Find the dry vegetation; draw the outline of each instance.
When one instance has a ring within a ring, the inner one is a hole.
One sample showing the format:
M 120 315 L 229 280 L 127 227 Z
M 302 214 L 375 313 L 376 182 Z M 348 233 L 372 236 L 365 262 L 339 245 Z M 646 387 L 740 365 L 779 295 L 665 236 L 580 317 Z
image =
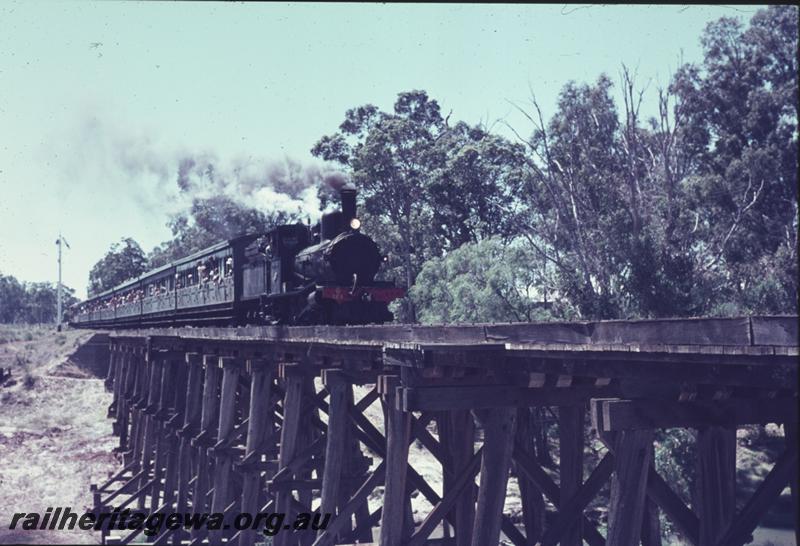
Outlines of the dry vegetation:
M 8 526 L 13 512 L 44 512 L 48 507 L 69 506 L 74 511 L 82 511 L 92 503 L 88 484 L 103 480 L 118 464 L 112 452 L 116 440 L 111 435 L 111 423 L 104 416 L 111 397 L 104 390 L 102 381 L 83 369 L 80 363 L 71 361 L 69 357 L 90 335 L 85 332 L 67 331 L 58 334 L 50 327 L 0 326 L 0 367 L 11 370 L 12 375 L 0 385 L 0 507 L 0 543 L 62 544 L 77 543 L 98 543 L 99 534 L 85 531 L 9 531 Z

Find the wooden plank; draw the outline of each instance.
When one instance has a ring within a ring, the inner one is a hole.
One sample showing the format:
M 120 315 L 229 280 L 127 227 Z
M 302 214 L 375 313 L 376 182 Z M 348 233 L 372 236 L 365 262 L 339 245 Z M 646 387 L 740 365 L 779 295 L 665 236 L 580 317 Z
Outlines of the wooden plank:
M 651 400 L 615 400 L 602 402 L 603 424 L 605 431 L 636 429 L 719 426 L 753 424 L 778 423 L 797 420 L 798 398 L 750 398 L 730 399 L 714 400 L 673 401 Z
M 180 432 L 180 444 L 178 456 L 178 464 L 176 513 L 185 513 L 188 509 L 189 505 L 190 481 L 192 477 L 192 461 L 190 441 L 190 436 L 199 430 L 201 420 L 203 385 L 203 355 L 196 353 L 187 353 L 185 357 L 188 373 L 186 388 L 186 399 L 183 419 L 184 426 Z M 175 533 L 177 540 L 181 539 L 186 531 L 180 530 Z
M 251 386 L 251 394 L 249 402 L 247 438 L 246 443 L 246 455 L 249 456 L 264 449 L 263 444 L 266 438 L 271 434 L 273 426 L 270 411 L 272 399 L 273 371 L 265 366 L 253 366 L 250 374 Z
M 800 337 L 797 316 L 774 316 L 772 317 L 751 317 L 750 321 L 752 329 L 753 340 L 753 345 L 764 345 L 790 347 L 798 347 Z
M 790 489 L 792 501 L 792 510 L 795 515 L 800 514 L 800 505 L 798 497 L 799 495 L 798 488 L 800 488 L 797 464 L 795 465 L 790 479 Z M 798 424 L 788 422 L 784 424 L 785 443 L 787 447 L 796 446 L 798 441 Z M 800 516 L 795 518 L 794 524 L 796 544 L 800 544 Z
M 662 546 L 661 535 L 661 527 L 659 517 L 659 512 L 657 504 L 648 497 L 645 502 L 641 538 L 642 546 Z
M 90 485 L 90 490 L 99 493 L 109 493 L 112 491 L 111 486 L 116 483 L 122 481 L 127 481 L 129 477 L 125 477 L 129 472 L 133 472 L 138 466 L 134 463 L 122 467 L 121 469 L 112 475 L 104 482 L 100 485 Z
M 349 414 L 356 426 L 353 430 L 357 438 L 369 449 L 385 459 L 387 458 L 386 439 L 363 414 L 350 407 Z M 407 480 L 408 484 L 406 493 L 410 492 L 410 488 L 417 488 L 433 506 L 441 500 L 436 493 L 414 469 L 406 463 Z M 430 449 L 432 454 L 441 462 L 441 450 L 438 443 L 424 428 L 430 418 L 430 414 L 423 414 L 419 419 L 415 420 L 412 414 L 408 414 L 411 421 L 415 426 L 420 438 L 424 445 Z M 396 376 L 385 376 L 382 381 L 394 382 Z M 384 393 L 394 392 L 396 387 L 390 388 L 383 386 Z M 389 421 L 386 416 L 388 412 L 387 403 L 384 402 L 385 423 Z M 324 429 L 325 425 L 319 422 L 318 426 Z M 409 434 L 408 442 L 410 443 L 412 438 Z
M 166 460 L 166 464 L 164 480 L 163 497 L 163 504 L 170 506 L 173 504 L 177 490 L 179 457 L 179 439 L 170 434 L 165 430 L 167 433 L 165 438 L 167 450 L 165 456 Z
M 588 504 L 597 494 L 612 474 L 614 466 L 614 456 L 608 451 L 598 464 L 589 477 L 572 495 L 567 502 L 560 505 L 556 519 L 551 524 L 539 542 L 543 546 L 554 546 L 559 542 L 566 531 L 574 524 L 576 519 L 583 520 L 583 511 Z
M 284 479 L 279 481 L 273 480 L 267 480 L 267 490 L 272 493 L 276 492 L 295 491 L 308 491 L 321 490 L 323 484 L 323 480 L 317 479 Z M 329 513 L 334 513 L 333 511 Z
M 373 491 L 378 486 L 382 483 L 386 474 L 387 462 L 383 461 L 378 466 L 340 511 L 340 515 L 330 523 L 324 533 L 317 537 L 314 546 L 332 546 L 335 542 L 335 538 L 340 532 L 344 531 L 346 525 L 349 525 L 349 521 L 352 516 L 360 506 L 367 502 L 367 498 Z M 382 513 L 386 512 L 386 505 Z
M 367 419 L 362 414 L 351 409 L 349 414 L 359 428 L 355 430 L 357 436 L 369 449 L 386 458 L 385 442 L 383 437 Z M 432 505 L 436 505 L 441 499 L 425 480 L 409 465 L 407 465 L 407 477 L 408 487 L 417 488 Z M 502 530 L 510 540 L 516 544 L 524 544 L 524 538 L 507 516 L 502 516 Z M 426 414 L 422 415 L 419 420 L 421 427 L 426 420 Z M 437 458 L 441 456 L 436 454 L 442 450 L 437 449 L 432 452 Z M 599 546 L 600 542 L 593 542 L 591 546 Z M 455 523 L 447 517 L 451 524 Z
M 647 492 L 648 498 L 654 501 L 672 521 L 683 535 L 690 543 L 695 545 L 699 543 L 699 520 L 692 510 L 687 507 L 651 465 L 648 471 L 647 486 Z
M 725 428 L 715 426 L 698 429 L 697 442 L 698 468 L 697 477 L 698 500 L 697 509 L 700 522 L 700 546 L 711 546 L 716 544 L 730 524 L 734 516 L 735 510 L 736 458 L 736 427 Z
M 796 317 L 741 317 L 729 318 L 660 319 L 629 321 L 622 320 L 590 322 L 453 325 L 402 325 L 398 324 L 358 326 L 272 326 L 237 328 L 194 328 L 189 331 L 168 328 L 152 330 L 148 333 L 179 336 L 179 341 L 225 338 L 242 343 L 267 340 L 285 343 L 325 343 L 341 345 L 373 345 L 388 342 L 474 344 L 492 342 L 546 343 L 554 344 L 655 345 L 695 346 L 704 345 L 732 345 L 749 346 L 758 343 L 759 336 L 766 341 L 775 338 L 776 342 L 783 343 L 787 337 L 797 345 L 797 336 L 791 337 L 792 328 L 797 332 Z M 132 330 L 112 333 L 111 339 L 127 335 L 135 339 L 145 331 Z
M 267 362 L 262 359 L 254 359 L 247 362 L 251 380 L 246 448 L 246 457 L 256 458 L 260 452 L 264 451 L 263 443 L 271 431 L 272 425 L 270 414 L 273 374 L 271 362 Z M 258 508 L 258 499 L 262 484 L 260 473 L 256 470 L 247 469 L 242 471 L 243 479 L 241 501 L 241 513 L 254 514 Z M 238 541 L 238 546 L 252 546 L 255 542 L 257 534 L 256 529 L 244 529 L 239 532 Z
M 167 408 L 172 410 L 172 415 L 169 420 L 168 425 L 172 430 L 179 430 L 184 420 L 184 416 L 187 408 L 188 382 L 189 370 L 190 366 L 186 361 L 185 354 L 181 354 L 172 361 L 172 365 L 174 368 L 174 376 L 172 388 L 174 390 L 173 397 L 173 408 Z
M 180 443 L 178 455 L 177 476 L 176 513 L 187 513 L 189 505 L 189 497 L 190 483 L 192 471 L 192 463 L 191 448 L 188 437 L 182 436 L 180 439 Z M 175 534 L 179 541 L 186 532 L 183 530 L 177 530 Z
M 481 368 L 488 368 L 493 369 L 501 367 L 504 363 L 505 346 L 501 344 L 459 345 L 449 343 L 436 345 L 417 345 L 417 350 L 421 352 L 421 359 L 417 362 L 417 366 L 421 365 L 426 368 L 436 367 Z
M 208 502 L 208 495 L 210 486 L 209 457 L 206 449 L 201 448 L 196 450 L 193 469 L 195 474 L 194 479 L 194 489 L 192 497 L 192 514 L 196 516 L 203 513 L 207 512 Z M 191 540 L 203 540 L 208 533 L 201 525 L 199 528 L 191 528 Z
M 480 481 L 472 539 L 472 546 L 482 546 L 499 543 L 503 508 L 505 499 L 509 468 L 511 462 L 516 424 L 516 410 L 512 408 L 493 408 L 483 412 L 484 417 L 481 419 L 484 431 L 484 447 L 481 465 Z
M 644 503 L 648 479 L 648 470 L 651 463 L 653 434 L 652 430 L 621 431 L 615 454 L 614 474 L 612 484 L 609 511 L 609 527 L 607 539 L 607 546 L 638 546 L 640 538 Z
M 732 520 L 729 526 L 714 546 L 739 546 L 746 543 L 750 538 L 758 523 L 787 484 L 796 470 L 798 462 L 798 450 L 796 442 L 788 445 L 760 486 L 738 514 Z
M 284 480 L 290 480 L 293 474 L 297 472 L 311 460 L 315 456 L 324 451 L 326 440 L 324 436 L 320 436 L 312 444 L 297 452 L 290 462 L 285 466 L 281 467 L 279 471 L 274 474 L 272 481 L 276 482 Z M 312 420 L 313 424 L 318 425 L 319 430 L 325 430 L 326 425 L 322 423 L 319 419 Z M 268 466 L 275 461 L 267 461 Z
M 109 364 L 106 377 L 104 381 L 104 386 L 107 391 L 111 391 L 114 395 L 113 399 L 114 403 L 119 397 L 119 391 L 122 377 L 121 368 L 122 368 L 121 353 L 110 348 L 109 353 Z M 0 368 L 0 382 L 4 381 L 4 373 L 2 368 Z
M 467 411 L 448 412 L 447 420 L 449 425 L 447 431 L 449 438 L 447 443 L 454 472 L 460 472 L 469 465 L 474 452 L 475 426 L 471 413 Z M 474 522 L 475 507 L 474 503 L 476 488 L 472 480 L 464 489 L 456 502 L 454 512 L 454 527 L 456 538 L 456 546 L 469 546 L 471 542 L 471 533 Z
M 116 413 L 115 418 L 119 428 L 119 447 L 122 451 L 128 447 L 128 425 L 130 417 L 129 412 L 136 366 L 132 356 L 121 351 L 116 351 L 121 371 L 121 375 L 118 390 L 116 380 L 115 383 L 115 391 L 117 396 Z
M 648 469 L 647 484 L 647 496 L 660 507 L 671 520 L 689 543 L 696 546 L 699 542 L 699 521 L 697 517 L 683 502 L 656 471 L 652 463 Z M 599 432 L 600 439 L 612 453 L 616 450 L 615 439 L 618 432 L 603 432 L 603 412 L 598 410 L 604 400 L 592 400 L 590 404 L 594 429 Z
M 591 366 L 608 365 L 616 361 L 625 366 L 634 363 L 657 365 L 674 364 L 690 364 L 694 366 L 786 366 L 796 368 L 796 359 L 791 359 L 792 353 L 784 351 L 787 347 L 778 347 L 770 348 L 742 346 L 729 347 L 717 346 L 658 346 L 656 351 L 642 347 L 621 351 L 609 349 L 607 345 L 561 345 L 555 347 L 532 344 L 506 344 L 506 357 L 510 362 L 511 369 L 517 369 L 522 365 L 518 361 L 525 363 L 523 369 L 548 373 L 567 373 L 599 377 L 603 377 L 600 373 L 588 374 L 580 367 L 582 362 L 591 361 Z M 561 360 L 562 367 L 552 370 L 545 365 Z M 538 362 L 543 360 L 551 362 Z
M 205 372 L 203 393 L 201 411 L 201 417 L 200 428 L 201 432 L 212 430 L 218 415 L 217 397 L 220 386 L 220 370 L 218 366 L 218 356 L 205 354 L 203 358 Z
M 173 386 L 175 367 L 174 361 L 179 357 L 173 353 L 159 352 L 157 358 L 160 362 L 160 378 L 158 382 L 158 392 L 155 402 L 152 407 L 154 411 L 153 416 L 155 432 L 155 440 L 153 464 L 153 473 L 154 483 L 151 493 L 151 510 L 156 510 L 160 504 L 160 498 L 162 491 L 166 493 L 162 487 L 162 477 L 164 477 L 164 470 L 167 464 L 170 439 L 166 434 L 166 428 L 165 423 L 170 406 L 174 397 L 175 390 Z
M 147 402 L 143 410 L 143 418 L 144 422 L 141 458 L 142 469 L 146 472 L 141 481 L 149 480 L 151 471 L 155 465 L 156 459 L 158 436 L 156 431 L 157 423 L 152 415 L 155 411 L 160 388 L 161 370 L 163 363 L 160 358 L 154 358 L 148 353 L 149 361 L 147 367 L 147 386 L 143 394 L 146 398 Z M 138 498 L 138 508 L 145 509 L 146 493 Z M 152 485 L 148 492 L 156 485 L 156 479 L 148 481 Z
M 668 345 L 751 345 L 750 322 L 747 317 L 737 318 L 663 319 L 626 321 L 605 321 L 593 323 L 591 338 L 591 343 L 608 343 L 637 344 L 656 343 Z
M 241 359 L 230 357 L 221 357 L 219 363 L 223 370 L 217 438 L 218 442 L 222 443 L 226 441 L 233 432 L 236 416 L 236 396 L 239 378 L 244 363 Z M 226 454 L 217 453 L 215 457 L 215 463 L 213 485 L 213 493 L 211 507 L 212 512 L 223 513 L 231 500 L 231 483 L 232 460 L 230 456 Z M 212 536 L 220 541 L 224 533 L 211 531 Z
M 427 540 L 431 533 L 438 524 L 457 503 L 462 495 L 463 491 L 474 483 L 474 479 L 480 466 L 483 448 L 481 448 L 473 455 L 471 460 L 464 466 L 461 473 L 453 483 L 450 489 L 428 515 L 409 540 L 406 546 L 421 546 L 427 543 Z M 456 534 L 454 544 L 457 546 L 460 542 L 458 534 Z
M 344 464 L 344 457 L 348 418 L 348 407 L 346 395 L 346 389 L 348 385 L 346 378 L 332 370 L 324 370 L 323 375 L 326 388 L 330 394 L 324 471 L 322 481 L 320 512 L 335 514 L 336 507 L 339 500 L 340 481 Z M 319 532 L 320 537 L 325 530 Z
M 545 505 L 543 495 L 539 488 L 518 469 L 518 464 L 515 459 L 514 466 L 519 485 L 526 539 L 529 544 L 535 544 L 540 542 L 545 529 Z M 523 449 L 533 459 L 535 451 L 535 437 L 536 431 L 533 422 L 532 411 L 529 407 L 518 408 L 516 447 Z
M 568 373 L 580 376 L 603 378 L 627 378 L 666 383 L 684 382 L 769 388 L 784 388 L 788 385 L 795 385 L 798 377 L 797 357 L 788 356 L 710 355 L 695 354 L 661 355 L 650 353 L 559 352 L 553 353 L 523 349 L 508 351 L 506 356 L 510 368 L 545 374 L 558 375 Z
M 517 464 L 517 468 L 525 477 L 533 482 L 557 508 L 560 506 L 560 495 L 559 488 L 546 472 L 542 468 L 537 461 L 532 458 L 517 442 L 514 447 L 513 458 Z M 583 521 L 584 527 L 584 539 L 592 546 L 605 546 L 605 539 L 590 522 L 584 517 Z
M 396 343 L 386 342 L 383 349 L 383 366 L 396 366 L 404 368 L 421 369 L 429 370 L 438 367 L 495 368 L 502 365 L 505 348 L 503 344 L 480 344 L 466 345 L 450 343 L 436 345 L 413 343 Z
M 285 379 L 286 385 L 284 403 L 284 419 L 281 431 L 281 439 L 279 461 L 281 470 L 287 468 L 295 456 L 298 443 L 300 424 L 304 377 L 300 375 L 291 375 Z M 290 492 L 281 491 L 276 498 L 276 510 L 286 514 L 291 508 L 293 498 Z M 275 546 L 288 546 L 291 538 L 287 533 L 275 535 Z
M 327 326 L 305 327 L 266 327 L 250 331 L 251 336 L 286 339 L 335 339 L 350 341 L 381 340 L 437 343 L 442 342 L 460 342 L 473 343 L 485 341 L 526 341 L 556 343 L 604 343 L 608 344 L 649 343 L 655 338 L 661 343 L 727 345 L 750 345 L 750 326 L 747 318 L 702 318 L 698 319 L 670 319 L 557 323 L 525 323 L 452 326 L 397 325 L 345 327 Z
M 479 343 L 485 341 L 484 327 L 479 325 L 461 326 L 453 325 L 449 326 L 437 325 L 431 326 L 400 324 L 390 325 L 344 326 L 329 326 L 325 325 L 300 327 L 286 327 L 276 326 L 251 329 L 249 333 L 254 337 L 263 339 L 302 340 L 319 342 L 336 340 L 341 343 L 369 342 L 374 341 L 408 342 L 429 343 Z
M 485 326 L 486 338 L 490 341 L 496 341 L 522 343 L 558 343 L 579 344 L 588 343 L 591 338 L 591 323 L 579 322 L 571 323 L 546 323 L 524 324 L 494 324 Z
M 387 407 L 386 438 L 386 455 L 384 461 L 386 465 L 386 478 L 380 536 L 380 546 L 399 546 L 405 542 L 404 517 L 407 503 L 406 494 L 406 476 L 408 468 L 408 454 L 410 431 L 410 414 L 397 408 L 395 399 L 399 378 L 395 376 L 390 376 L 384 379 L 387 390 L 384 396 Z
M 141 479 L 144 475 L 144 471 L 140 471 L 134 474 L 118 489 L 110 493 L 110 495 L 104 499 L 102 499 L 100 504 L 106 506 L 110 506 L 112 501 L 119 496 L 128 494 L 131 491 L 135 491 L 137 486 L 141 484 Z
M 212 485 L 212 477 L 210 473 L 210 462 L 207 449 L 211 443 L 210 439 L 215 431 L 219 408 L 218 393 L 220 386 L 219 356 L 211 354 L 203 354 L 203 363 L 205 372 L 200 423 L 200 433 L 191 440 L 191 444 L 197 448 L 194 460 L 194 487 L 192 507 L 193 514 L 200 514 L 208 511 L 209 503 L 208 495 Z M 203 540 L 207 534 L 204 528 L 193 529 L 191 529 L 191 540 Z
M 507 385 L 524 385 L 529 383 L 529 374 L 523 370 L 513 370 L 504 367 L 484 368 L 449 367 L 417 368 L 401 367 L 400 374 L 403 386 L 408 387 L 443 386 Z
M 302 343 L 291 344 L 283 343 L 277 346 L 284 350 L 299 350 L 307 360 L 316 364 L 327 367 L 331 366 L 331 362 L 324 362 L 324 359 L 339 361 L 346 358 L 346 365 L 358 368 L 365 368 L 367 372 L 369 368 L 369 363 L 380 359 L 382 351 L 380 344 L 348 344 L 325 342 L 317 342 L 305 349 Z
M 372 459 L 365 457 L 361 449 L 361 445 L 353 430 L 352 422 L 348 419 L 346 426 L 345 463 L 343 471 L 349 479 L 343 481 L 343 485 L 340 489 L 340 505 L 344 504 L 353 494 L 361 478 L 369 473 Z M 364 503 L 356 509 L 354 516 L 355 522 L 353 531 L 350 535 L 356 540 L 365 542 L 373 540 L 373 534 L 372 527 L 379 524 L 379 514 L 373 523 L 374 515 L 370 513 L 368 503 Z M 344 372 L 348 382 L 345 392 L 345 416 L 351 412 L 362 412 L 365 411 L 356 404 L 352 385 L 352 374 Z M 359 477 L 354 481 L 352 477 Z M 371 392 L 376 394 L 374 388 Z M 377 375 L 372 381 L 377 380 Z
M 616 395 L 616 388 L 612 386 L 600 387 L 590 386 L 529 388 L 507 385 L 488 385 L 483 387 L 473 386 L 428 387 L 401 388 L 399 402 L 403 411 L 433 411 L 532 406 L 567 406 L 571 405 L 582 406 L 591 398 L 602 398 Z
M 562 504 L 568 504 L 581 485 L 583 476 L 583 451 L 584 443 L 583 430 L 585 411 L 583 405 L 570 407 L 564 406 L 558 407 L 560 465 L 560 495 Z M 573 519 L 566 528 L 561 540 L 562 546 L 582 546 L 582 519 L 579 514 L 575 514 Z
M 369 534 L 371 542 L 373 533 L 373 528 L 379 524 L 382 513 L 382 507 L 378 507 L 374 512 L 370 513 L 367 519 L 362 522 L 361 521 L 353 532 L 353 536 L 358 537 L 364 534 L 364 535 Z M 367 543 L 363 540 L 358 539 L 360 544 L 373 544 L 374 546 L 378 546 L 378 543 L 372 542 Z
M 373 403 L 380 398 L 380 394 L 377 389 L 378 388 L 373 388 L 356 403 L 354 407 L 356 411 L 363 412 Z

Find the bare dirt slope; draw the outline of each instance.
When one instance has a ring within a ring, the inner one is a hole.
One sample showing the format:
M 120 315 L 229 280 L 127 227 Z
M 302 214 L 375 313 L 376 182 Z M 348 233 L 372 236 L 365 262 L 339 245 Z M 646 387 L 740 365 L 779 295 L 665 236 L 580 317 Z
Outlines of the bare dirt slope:
M 100 535 L 90 531 L 13 531 L 8 528 L 13 512 L 44 512 L 49 507 L 69 507 L 74 511 L 82 512 L 91 505 L 90 484 L 101 482 L 119 465 L 112 452 L 116 444 L 111 432 L 111 424 L 105 414 L 112 397 L 104 389 L 102 380 L 82 370 L 80 363 L 70 362 L 69 357 L 79 345 L 91 336 L 87 332 L 67 331 L 60 334 L 45 328 L 13 328 L 0 326 L 0 367 L 12 369 L 12 377 L 0 386 L 0 543 L 47 544 L 97 543 Z

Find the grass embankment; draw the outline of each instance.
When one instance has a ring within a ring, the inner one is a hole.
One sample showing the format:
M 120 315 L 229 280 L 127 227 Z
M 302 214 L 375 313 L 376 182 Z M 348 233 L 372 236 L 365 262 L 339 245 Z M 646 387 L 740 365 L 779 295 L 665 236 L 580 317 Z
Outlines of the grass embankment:
M 119 464 L 112 453 L 116 443 L 105 411 L 112 398 L 104 391 L 102 379 L 94 376 L 79 363 L 69 359 L 72 354 L 92 334 L 76 331 L 56 332 L 52 327 L 0 325 L 0 367 L 11 370 L 11 376 L 0 385 L 0 529 L 0 543 L 60 544 L 79 543 L 97 543 L 100 535 L 89 531 L 12 531 L 8 529 L 13 512 L 44 512 L 48 507 L 69 506 L 74 511 L 82 511 L 91 505 L 90 483 L 102 482 Z

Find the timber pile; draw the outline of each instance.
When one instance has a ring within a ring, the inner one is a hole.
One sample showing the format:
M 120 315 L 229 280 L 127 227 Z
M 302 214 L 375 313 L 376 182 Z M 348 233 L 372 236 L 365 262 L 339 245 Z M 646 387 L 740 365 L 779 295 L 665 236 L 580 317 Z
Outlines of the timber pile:
M 745 544 L 759 520 L 789 482 L 796 501 L 798 317 L 747 317 L 743 318 L 449 326 L 340 326 L 177 329 L 111 333 L 108 387 L 115 395 L 109 411 L 119 438 L 124 467 L 106 483 L 94 488 L 97 512 L 130 507 L 147 514 L 222 512 L 231 519 L 241 512 L 334 513 L 326 530 L 277 533 L 276 546 L 367 543 L 377 539 L 381 546 L 439 544 L 483 546 L 498 543 L 501 533 L 514 544 L 612 545 L 659 544 L 658 512 L 663 510 L 690 543 L 703 546 Z M 736 426 L 773 422 L 785 425 L 788 445 L 772 471 L 738 514 L 734 503 Z M 698 505 L 688 508 L 653 468 L 653 430 L 688 426 L 698 430 Z M 555 481 L 533 456 L 531 408 L 558 407 L 560 454 L 559 478 Z M 166 531 L 147 540 L 159 544 L 254 544 L 260 532 L 229 530 Z M 441 496 L 408 464 L 408 446 L 417 439 L 442 465 L 444 490 Z M 512 466 L 520 478 L 525 527 L 521 530 L 502 512 L 508 474 Z M 584 424 L 588 419 L 608 450 L 595 469 L 583 477 Z M 612 483 L 607 536 L 583 512 L 607 481 Z M 434 510 L 416 527 L 410 513 L 410 496 L 416 492 L 428 498 Z M 365 417 L 364 410 L 378 399 L 384 406 L 385 426 L 378 428 Z M 142 536 L 104 528 L 105 543 L 127 543 Z M 371 512 L 367 500 L 382 485 L 384 506 Z M 557 508 L 557 514 L 544 514 L 544 497 Z M 353 385 L 372 387 L 356 401 Z M 475 428 L 483 428 L 483 442 L 475 443 Z M 444 530 L 444 539 L 430 539 L 436 528 Z M 375 466 L 365 452 L 382 459 Z M 426 426 L 435 421 L 437 435 Z

